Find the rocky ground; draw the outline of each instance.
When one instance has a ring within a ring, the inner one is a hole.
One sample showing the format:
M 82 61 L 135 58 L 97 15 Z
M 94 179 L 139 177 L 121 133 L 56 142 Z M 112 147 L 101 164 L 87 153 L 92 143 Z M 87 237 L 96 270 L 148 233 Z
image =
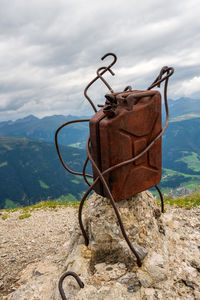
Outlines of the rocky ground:
M 79 239 L 78 244 L 73 233 L 74 225 L 77 229 L 77 211 L 73 208 L 67 208 L 55 210 L 41 210 L 32 212 L 30 218 L 18 220 L 19 212 L 14 212 L 5 220 L 0 219 L 0 299 L 33 300 L 60 299 L 57 291 L 53 292 L 52 287 L 56 288 L 59 277 L 67 267 L 72 271 L 78 269 L 86 287 L 79 293 L 75 282 L 71 286 L 76 292 L 74 297 L 70 293 L 70 299 L 89 299 L 87 292 L 91 293 L 91 299 L 130 299 L 153 300 L 161 299 L 178 300 L 200 300 L 200 207 L 189 210 L 167 207 L 167 212 L 160 218 L 156 213 L 155 207 L 149 199 L 149 210 L 143 207 L 140 214 L 133 216 L 129 214 L 131 208 L 124 207 L 122 202 L 121 213 L 125 216 L 123 220 L 126 228 L 131 228 L 132 239 L 148 250 L 148 254 L 143 268 L 139 269 L 133 266 L 128 266 L 126 261 L 117 262 L 119 258 L 114 261 L 112 256 L 106 256 L 107 261 L 103 262 L 104 256 L 99 261 L 99 256 L 91 257 L 91 253 L 102 253 L 95 245 L 95 237 L 91 246 L 92 252 L 84 248 Z M 109 221 L 113 222 L 115 215 L 111 216 L 111 210 L 107 209 L 102 210 L 101 204 L 95 207 L 99 200 L 93 198 L 92 202 L 87 206 L 95 216 L 91 219 L 92 229 L 91 234 L 98 234 L 98 228 L 103 222 L 105 213 L 108 218 L 105 225 L 106 231 L 111 236 L 120 234 L 116 222 L 112 233 L 109 229 Z M 135 228 L 130 221 L 135 218 L 134 223 L 139 222 L 140 216 L 144 215 Z M 90 260 L 90 275 L 86 274 L 85 270 Z M 95 217 L 99 221 L 95 230 Z M 77 261 L 79 253 L 82 258 L 81 262 Z M 140 231 L 141 220 L 145 226 Z M 126 249 L 127 245 L 122 245 L 122 249 Z M 71 256 L 67 257 L 70 248 Z M 93 270 L 91 270 L 91 260 L 93 264 Z M 116 246 L 112 242 L 112 247 Z M 155 240 L 152 239 L 155 234 Z
M 65 244 L 70 238 L 70 234 L 72 233 L 75 222 L 77 222 L 77 210 L 71 207 L 66 208 L 50 209 L 41 209 L 31 212 L 31 217 L 20 220 L 19 217 L 24 212 L 18 211 L 9 214 L 8 218 L 4 220 L 2 218 L 6 214 L 1 212 L 0 219 L 0 296 L 0 300 L 5 296 L 17 288 L 17 282 L 20 278 L 20 272 L 30 265 L 36 264 L 45 260 L 50 256 L 53 264 L 58 265 L 62 264 L 62 259 L 65 258 Z

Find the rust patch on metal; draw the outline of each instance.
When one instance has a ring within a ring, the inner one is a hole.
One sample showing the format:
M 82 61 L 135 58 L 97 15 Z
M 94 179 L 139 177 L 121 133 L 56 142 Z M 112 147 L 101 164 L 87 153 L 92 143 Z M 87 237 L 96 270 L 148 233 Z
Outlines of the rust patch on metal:
M 91 154 L 99 169 L 103 171 L 122 162 L 137 156 L 141 152 L 153 141 L 154 137 L 160 133 L 162 129 L 161 118 L 161 94 L 157 91 L 151 91 L 145 92 L 144 98 L 141 91 L 133 91 L 129 93 L 124 92 L 116 95 L 112 94 L 108 95 L 107 99 L 114 99 L 115 95 L 115 101 L 113 107 L 108 102 L 104 105 L 114 112 L 113 116 L 108 115 L 108 110 L 102 109 L 97 113 L 93 117 L 90 121 Z M 105 178 L 115 201 L 119 201 L 130 197 L 159 183 L 161 179 L 161 137 L 154 146 L 141 157 L 137 159 L 134 163 L 124 166 L 108 174 Z M 93 188 L 97 193 L 103 196 L 108 196 L 101 182 Z M 94 179 L 98 178 L 94 167 L 93 168 Z

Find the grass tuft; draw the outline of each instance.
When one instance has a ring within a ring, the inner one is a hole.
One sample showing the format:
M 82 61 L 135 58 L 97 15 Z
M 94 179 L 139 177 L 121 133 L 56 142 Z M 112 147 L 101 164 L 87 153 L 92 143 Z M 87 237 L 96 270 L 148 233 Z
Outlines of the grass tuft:
M 5 209 L 1 210 L 8 213 L 19 211 L 25 214 L 27 213 L 27 214 L 35 210 L 42 209 L 50 209 L 57 210 L 58 208 L 71 207 L 78 209 L 79 207 L 79 203 L 81 202 L 75 201 L 66 201 L 66 202 L 61 198 L 55 200 L 49 201 L 51 200 L 43 201 L 39 202 L 33 205 L 22 207 L 13 208 Z M 6 219 L 8 217 L 5 217 L 6 215 L 2 216 Z
M 18 217 L 20 220 L 27 218 L 28 218 L 32 215 L 28 213 L 26 213 L 21 215 Z
M 164 200 L 165 204 L 169 204 L 171 206 L 176 206 L 181 208 L 192 209 L 190 208 L 195 207 L 199 205 L 200 205 L 200 191 L 197 191 L 187 196 L 180 197 L 174 198 L 168 196 L 164 198 Z
M 7 214 L 2 216 L 2 220 L 5 220 L 10 216 Z

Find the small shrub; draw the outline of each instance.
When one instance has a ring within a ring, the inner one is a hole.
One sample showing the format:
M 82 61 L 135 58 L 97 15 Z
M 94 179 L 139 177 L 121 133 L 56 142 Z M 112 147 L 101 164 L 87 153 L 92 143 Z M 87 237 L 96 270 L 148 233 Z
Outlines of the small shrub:
M 2 216 L 2 220 L 6 220 L 7 219 L 9 215 L 7 214 Z
M 27 218 L 28 218 L 32 215 L 28 213 L 26 213 L 19 216 L 20 221 L 21 220 Z
M 59 204 L 55 201 L 43 201 L 35 204 L 31 207 L 34 211 L 34 209 L 39 209 L 43 208 L 41 209 L 50 208 L 55 209 L 58 205 Z

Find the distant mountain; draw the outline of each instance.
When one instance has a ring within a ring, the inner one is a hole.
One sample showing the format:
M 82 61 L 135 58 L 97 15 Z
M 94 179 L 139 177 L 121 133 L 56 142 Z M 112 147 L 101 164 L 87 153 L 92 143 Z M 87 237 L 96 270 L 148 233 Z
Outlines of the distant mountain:
M 54 142 L 54 135 L 57 128 L 64 123 L 70 121 L 74 119 L 80 119 L 91 118 L 89 117 L 80 117 L 68 115 L 69 116 L 58 115 L 48 116 L 40 119 L 32 115 L 30 115 L 24 118 L 14 121 L 0 122 L 0 136 L 6 136 L 25 137 L 36 140 L 41 140 L 47 142 Z M 196 99 L 185 98 L 181 98 L 177 100 L 169 100 L 170 122 L 174 121 L 178 121 L 200 117 L 200 100 Z M 80 148 L 85 148 L 85 142 L 87 139 L 89 133 L 88 126 L 88 122 L 78 123 L 72 124 L 65 128 L 60 132 L 59 138 L 59 142 L 63 145 L 71 145 L 76 146 Z M 163 106 L 163 121 L 165 117 L 164 106 Z
M 186 118 L 189 118 L 200 117 L 200 99 L 196 99 L 186 98 L 183 97 L 176 100 L 173 100 L 169 99 L 169 106 L 170 120 L 171 120 L 178 117 L 183 116 Z M 164 111 L 164 104 L 163 106 L 163 113 Z
M 52 199 L 65 195 L 69 200 L 79 200 L 82 194 L 86 189 L 86 185 L 80 177 L 72 175 L 66 172 L 62 166 L 58 158 L 54 144 L 31 140 L 26 138 L 4 137 L 0 137 L 0 191 L 1 195 L 0 202 L 0 208 L 23 205 L 22 206 L 33 204 L 41 200 L 45 200 L 49 197 Z M 81 171 L 84 162 L 85 154 L 83 150 L 63 146 L 61 149 L 63 157 L 69 164 L 70 168 Z
M 5 136 L 26 137 L 31 139 L 40 140 L 47 142 L 54 142 L 54 138 L 55 132 L 59 126 L 65 123 L 74 119 L 86 119 L 90 117 L 79 117 L 68 115 L 69 116 L 57 115 L 50 116 L 40 119 L 32 115 L 30 115 L 24 118 L 14 121 L 0 122 L 0 136 Z M 71 124 L 62 130 L 59 135 L 59 142 L 64 145 L 68 145 L 75 144 L 80 147 L 84 145 L 88 135 L 88 121 L 83 123 Z

